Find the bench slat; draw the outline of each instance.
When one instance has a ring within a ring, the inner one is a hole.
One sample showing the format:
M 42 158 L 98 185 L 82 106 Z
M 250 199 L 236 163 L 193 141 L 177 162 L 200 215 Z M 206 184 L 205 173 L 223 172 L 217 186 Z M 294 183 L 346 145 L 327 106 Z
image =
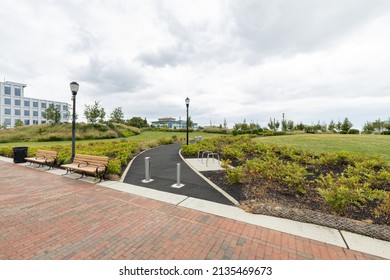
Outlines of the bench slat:
M 67 170 L 67 174 L 70 171 L 75 171 L 80 172 L 84 175 L 86 173 L 95 175 L 100 177 L 100 181 L 102 180 L 107 170 L 107 166 L 110 159 L 106 156 L 95 156 L 79 154 L 76 154 L 74 158 L 73 163 L 60 165 Z
M 36 152 L 36 156 L 34 157 L 26 157 L 25 160 L 30 162 L 37 163 L 41 165 L 50 165 L 50 168 L 53 167 L 53 166 L 57 160 L 58 154 L 58 152 L 56 151 L 48 150 L 44 150 L 38 149 Z

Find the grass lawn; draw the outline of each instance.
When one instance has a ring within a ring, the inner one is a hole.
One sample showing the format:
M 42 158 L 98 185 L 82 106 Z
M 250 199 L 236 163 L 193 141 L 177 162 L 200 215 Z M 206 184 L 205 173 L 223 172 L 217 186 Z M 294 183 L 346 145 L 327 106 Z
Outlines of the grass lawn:
M 315 152 L 339 152 L 344 151 L 356 154 L 361 154 L 371 156 L 381 156 L 385 159 L 390 162 L 390 136 L 384 135 L 350 135 L 328 134 L 301 134 L 297 135 L 280 136 L 266 137 L 259 137 L 254 140 L 263 143 L 268 143 L 282 145 L 289 145 L 298 148 Z

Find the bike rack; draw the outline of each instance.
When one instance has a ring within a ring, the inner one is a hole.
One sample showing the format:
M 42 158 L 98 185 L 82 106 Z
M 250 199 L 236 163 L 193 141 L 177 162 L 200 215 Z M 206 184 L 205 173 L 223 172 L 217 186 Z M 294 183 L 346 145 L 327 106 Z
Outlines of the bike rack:
M 206 166 L 208 166 L 209 157 L 210 158 L 212 158 L 213 162 L 216 157 L 220 165 L 220 157 L 218 153 L 215 153 L 211 151 L 207 150 L 201 150 L 199 151 L 198 152 L 198 160 L 201 159 L 201 163 L 203 164 L 203 159 L 206 158 Z M 201 154 L 201 158 L 200 156 Z

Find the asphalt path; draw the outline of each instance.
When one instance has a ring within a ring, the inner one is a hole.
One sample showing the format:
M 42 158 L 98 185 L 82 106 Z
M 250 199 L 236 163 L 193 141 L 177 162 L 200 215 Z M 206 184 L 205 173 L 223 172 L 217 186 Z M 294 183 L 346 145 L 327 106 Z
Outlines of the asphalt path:
M 179 194 L 232 206 L 233 203 L 190 168 L 181 158 L 179 154 L 181 147 L 181 143 L 175 143 L 173 144 L 160 146 L 146 151 L 138 155 L 133 161 L 124 179 L 124 182 L 135 185 L 162 191 L 172 193 Z M 150 176 L 153 181 L 146 183 L 142 182 L 145 178 L 145 157 L 150 157 L 151 176 Z M 179 189 L 171 186 L 177 184 L 177 163 L 180 163 L 180 183 L 185 185 Z

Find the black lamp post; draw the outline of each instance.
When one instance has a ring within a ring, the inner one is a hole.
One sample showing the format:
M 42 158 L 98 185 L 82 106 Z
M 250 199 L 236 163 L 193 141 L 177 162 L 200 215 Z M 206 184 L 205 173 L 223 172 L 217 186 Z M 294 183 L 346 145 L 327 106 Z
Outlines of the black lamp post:
M 186 107 L 187 111 L 186 128 L 186 143 L 188 146 L 189 142 L 189 117 L 188 113 L 190 101 L 191 100 L 187 97 L 185 100 Z
M 72 82 L 70 83 L 70 87 L 72 94 L 73 107 L 72 124 L 72 151 L 71 162 L 73 162 L 75 155 L 75 128 L 76 110 L 76 96 L 79 88 L 79 84 L 76 82 Z

